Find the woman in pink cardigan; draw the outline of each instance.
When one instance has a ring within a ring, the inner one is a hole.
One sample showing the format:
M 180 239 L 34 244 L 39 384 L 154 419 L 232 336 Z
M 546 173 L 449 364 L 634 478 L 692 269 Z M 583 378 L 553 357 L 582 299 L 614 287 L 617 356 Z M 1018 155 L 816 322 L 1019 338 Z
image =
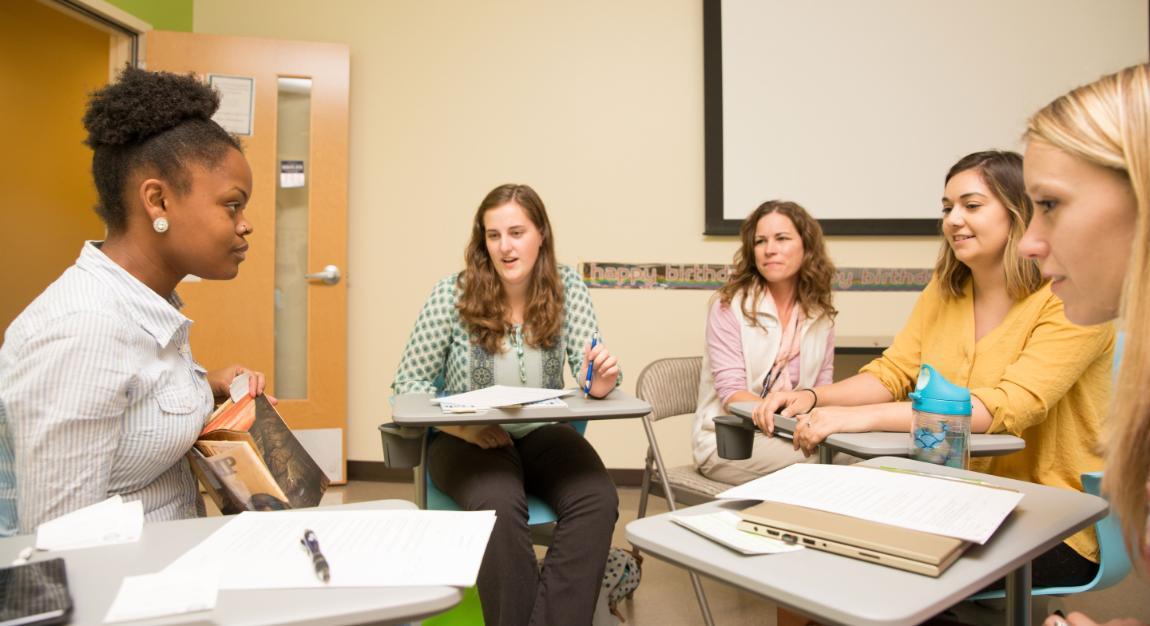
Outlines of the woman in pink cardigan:
M 833 308 L 831 295 L 834 267 L 827 254 L 820 225 L 797 203 L 772 200 L 759 206 L 741 226 L 741 246 L 734 258 L 735 267 L 728 281 L 710 301 L 706 331 L 706 340 L 693 433 L 694 459 L 700 472 L 712 479 L 736 485 L 804 460 L 803 455 L 793 450 L 789 442 L 756 433 L 751 458 L 743 460 L 720 459 L 716 451 L 713 417 L 728 413 L 731 402 L 758 401 L 767 391 L 806 388 L 832 382 L 834 349 Z

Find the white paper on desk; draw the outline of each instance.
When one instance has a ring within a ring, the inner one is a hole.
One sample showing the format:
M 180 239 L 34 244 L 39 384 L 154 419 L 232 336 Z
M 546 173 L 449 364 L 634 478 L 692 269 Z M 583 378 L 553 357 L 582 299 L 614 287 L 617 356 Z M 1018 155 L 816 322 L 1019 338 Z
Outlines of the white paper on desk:
M 485 413 L 490 407 L 483 407 L 472 404 L 466 404 L 440 399 L 439 402 L 440 407 L 445 414 L 460 413 Z M 550 408 L 567 407 L 570 405 L 558 398 L 553 398 L 525 404 L 521 406 L 526 409 L 537 408 Z
M 164 573 L 199 574 L 219 581 L 219 589 L 251 589 L 399 586 L 473 586 L 495 519 L 494 511 L 351 510 L 345 511 L 298 510 L 242 513 L 164 569 Z M 330 568 L 331 581 L 325 584 L 317 579 L 310 556 L 299 543 L 305 529 L 313 530 Z
M 570 394 L 573 390 L 494 385 L 494 386 L 430 400 L 434 404 L 448 402 L 460 405 L 467 405 L 479 408 L 492 408 L 509 407 L 547 400 Z
M 106 500 L 72 512 L 40 524 L 37 528 L 35 547 L 41 550 L 64 550 L 137 541 L 142 531 L 143 521 L 142 503 L 138 501 L 124 502 L 120 495 L 115 495 Z
M 947 480 L 868 467 L 813 464 L 796 464 L 718 494 L 716 498 L 766 500 L 832 512 L 895 526 L 948 536 L 984 544 L 1022 498 L 1022 493 L 954 480 Z
M 764 536 L 740 530 L 737 526 L 741 520 L 739 516 L 729 511 L 719 511 L 712 513 L 697 515 L 689 515 L 671 514 L 671 520 L 709 539 L 743 554 L 749 555 L 772 554 L 803 550 L 803 545 L 789 544 Z
M 147 575 L 124 577 L 118 593 L 104 619 L 105 623 L 119 622 L 210 610 L 214 609 L 217 599 L 217 589 L 213 581 L 206 580 L 201 576 L 192 576 L 177 574 L 158 573 Z

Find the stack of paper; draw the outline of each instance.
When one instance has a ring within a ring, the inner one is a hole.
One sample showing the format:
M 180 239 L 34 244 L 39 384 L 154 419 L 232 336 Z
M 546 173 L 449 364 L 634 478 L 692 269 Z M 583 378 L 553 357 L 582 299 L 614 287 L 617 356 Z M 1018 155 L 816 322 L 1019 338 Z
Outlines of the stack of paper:
M 928 475 L 892 468 L 811 464 L 797 464 L 720 493 L 717 498 L 773 501 L 855 517 L 894 526 L 947 536 L 984 544 L 1022 498 L 1021 493 L 975 481 L 941 475 Z
M 511 407 L 551 400 L 572 393 L 572 390 L 495 385 L 490 387 L 430 400 L 434 404 L 445 404 L 471 407 L 479 409 Z
M 495 517 L 493 511 L 467 512 L 400 510 L 294 510 L 290 511 L 241 513 L 163 570 L 154 574 L 125 578 L 104 621 L 115 622 L 209 610 L 215 607 L 218 589 L 259 589 L 395 586 L 474 586 Z M 299 542 L 305 530 L 313 530 L 330 569 L 330 582 L 323 582 L 317 577 L 312 557 Z
M 494 511 L 349 510 L 345 511 L 298 510 L 270 512 L 244 512 L 171 564 L 164 572 L 200 576 L 218 581 L 219 589 L 246 589 L 389 586 L 473 586 L 495 520 Z M 309 553 L 299 544 L 304 531 L 313 530 L 330 569 L 330 583 L 318 580 Z
M 141 534 L 144 520 L 141 501 L 124 502 L 120 495 L 115 495 L 104 501 L 72 512 L 43 523 L 37 527 L 35 548 L 42 550 L 63 550 L 137 541 Z
M 729 511 L 719 511 L 714 513 L 690 515 L 672 514 L 671 520 L 697 533 L 731 549 L 747 555 L 771 554 L 803 550 L 801 545 L 786 543 L 760 535 L 740 530 L 737 524 L 742 520 L 738 515 Z

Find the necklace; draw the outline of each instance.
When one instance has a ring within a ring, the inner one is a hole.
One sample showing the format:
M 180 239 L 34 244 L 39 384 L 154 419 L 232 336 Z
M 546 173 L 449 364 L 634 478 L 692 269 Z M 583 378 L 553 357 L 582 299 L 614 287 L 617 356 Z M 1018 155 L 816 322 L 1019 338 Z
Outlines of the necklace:
M 510 338 L 511 347 L 516 351 L 519 372 L 520 382 L 524 385 L 527 381 L 527 377 L 526 366 L 524 356 L 524 343 L 521 324 L 514 324 Z

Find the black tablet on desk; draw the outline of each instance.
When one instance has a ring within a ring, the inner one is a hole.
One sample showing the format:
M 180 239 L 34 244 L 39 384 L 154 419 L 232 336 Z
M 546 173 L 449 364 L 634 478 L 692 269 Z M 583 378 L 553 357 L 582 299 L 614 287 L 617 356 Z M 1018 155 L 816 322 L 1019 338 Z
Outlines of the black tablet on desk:
M 68 622 L 72 609 L 72 602 L 68 588 L 65 565 L 63 558 L 55 558 L 0 568 L 0 626 L 23 626 L 61 624 Z

